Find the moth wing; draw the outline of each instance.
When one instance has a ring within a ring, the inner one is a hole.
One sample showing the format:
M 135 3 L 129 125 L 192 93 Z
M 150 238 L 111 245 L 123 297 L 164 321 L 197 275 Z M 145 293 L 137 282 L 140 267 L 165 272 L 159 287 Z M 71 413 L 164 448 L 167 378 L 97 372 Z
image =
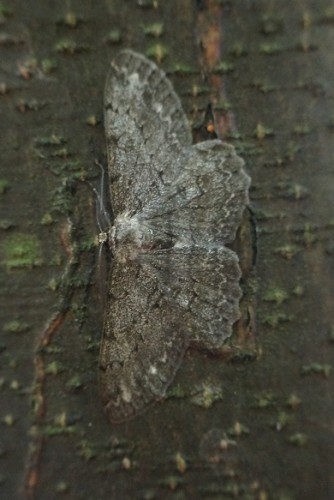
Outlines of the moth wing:
M 236 153 L 234 147 L 218 140 L 200 143 L 184 149 L 178 160 L 181 167 L 180 174 L 171 185 L 165 186 L 159 198 L 153 198 L 138 216 L 156 233 L 162 235 L 167 232 L 168 236 L 188 245 L 192 244 L 203 246 L 213 244 L 224 244 L 233 241 L 241 220 L 242 214 L 248 202 L 248 191 L 250 183 L 250 179 L 243 169 L 244 162 Z
M 236 253 L 223 246 L 207 248 L 195 247 L 176 248 L 144 253 L 141 258 L 153 271 L 164 288 L 165 295 L 183 311 L 182 316 L 190 336 L 190 342 L 209 349 L 219 347 L 232 333 L 232 326 L 240 318 L 239 303 L 241 292 L 239 282 L 241 274 Z
M 130 50 L 122 50 L 112 62 L 106 83 L 104 108 L 111 197 L 115 215 L 124 211 L 135 213 L 155 197 L 159 197 L 162 188 L 174 180 L 178 174 L 178 159 L 183 145 L 191 145 L 192 141 L 191 132 L 187 119 L 182 109 L 180 101 L 165 73 L 145 57 Z
M 163 397 L 177 370 L 188 344 L 187 327 L 182 318 L 182 312 L 162 291 L 156 277 L 147 266 L 133 263 L 119 265 L 116 261 L 112 276 L 110 305 L 106 316 L 99 360 L 100 370 L 100 382 L 103 404 L 111 422 L 119 422 L 128 420 L 145 410 L 147 406 Z

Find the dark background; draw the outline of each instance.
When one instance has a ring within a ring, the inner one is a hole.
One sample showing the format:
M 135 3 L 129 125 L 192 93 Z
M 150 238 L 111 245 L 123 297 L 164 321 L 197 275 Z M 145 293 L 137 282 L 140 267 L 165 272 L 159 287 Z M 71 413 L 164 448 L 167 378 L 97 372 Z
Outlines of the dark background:
M 128 498 L 297 499 L 330 499 L 334 497 L 333 422 L 334 277 L 333 154 L 334 9 L 331 0 L 138 1 L 126 0 L 57 2 L 48 0 L 14 1 L 0 3 L 0 202 L 1 260 L 0 419 L 0 498 L 119 499 Z M 192 124 L 196 140 L 204 134 L 203 120 L 208 103 L 212 104 L 217 134 L 236 145 L 252 178 L 251 204 L 257 223 L 257 239 L 253 240 L 251 214 L 247 214 L 237 243 L 243 268 L 243 316 L 231 341 L 220 355 L 189 351 L 165 400 L 129 423 L 112 427 L 104 417 L 98 392 L 97 363 L 103 313 L 103 274 L 97 272 L 95 197 L 90 185 L 99 186 L 99 170 L 93 161 L 106 161 L 102 109 L 104 84 L 110 60 L 123 47 L 131 47 L 157 60 L 170 76 Z M 251 264 L 257 246 L 256 276 Z

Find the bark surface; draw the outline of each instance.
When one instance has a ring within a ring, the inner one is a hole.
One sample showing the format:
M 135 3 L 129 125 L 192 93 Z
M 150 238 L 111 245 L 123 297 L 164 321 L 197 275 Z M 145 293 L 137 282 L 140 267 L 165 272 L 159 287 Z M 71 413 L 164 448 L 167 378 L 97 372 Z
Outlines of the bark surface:
M 329 0 L 309 0 L 269 2 L 264 0 L 208 1 L 115 0 L 64 4 L 38 0 L 33 3 L 15 0 L 0 5 L 1 208 L 0 223 L 1 238 L 0 441 L 0 498 L 67 498 L 76 499 L 171 498 L 333 499 L 333 451 L 334 248 L 333 189 L 333 82 L 334 10 Z M 192 124 L 195 142 L 216 134 L 236 146 L 252 179 L 251 204 L 236 245 L 243 267 L 243 316 L 230 343 L 218 354 L 189 351 L 165 400 L 128 424 L 111 426 L 104 415 L 98 389 L 97 363 L 102 329 L 104 282 L 108 269 L 103 260 L 97 266 L 95 196 L 91 186 L 98 187 L 100 172 L 94 160 L 105 162 L 105 137 L 103 127 L 103 90 L 110 60 L 126 46 L 153 58 L 169 75 Z

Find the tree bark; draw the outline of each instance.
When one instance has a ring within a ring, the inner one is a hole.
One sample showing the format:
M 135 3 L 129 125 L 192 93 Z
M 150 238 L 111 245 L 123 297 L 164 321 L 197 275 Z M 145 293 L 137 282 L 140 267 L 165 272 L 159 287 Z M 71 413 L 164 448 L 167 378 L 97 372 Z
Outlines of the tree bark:
M 0 88 L 2 161 L 0 178 L 1 206 L 1 288 L 0 395 L 0 498 L 69 498 L 73 499 L 176 498 L 332 499 L 334 495 L 333 473 L 333 356 L 334 326 L 333 117 L 330 107 L 334 77 L 332 49 L 334 42 L 334 11 L 328 0 L 310 0 L 270 2 L 262 0 L 134 1 L 78 2 L 69 7 L 48 1 L 26 2 L 15 0 L 0 9 Z M 106 162 L 102 110 L 104 83 L 111 58 L 126 46 L 155 59 L 169 74 L 192 124 L 195 140 L 205 135 L 207 118 L 214 121 L 216 135 L 236 145 L 252 178 L 251 205 L 236 243 L 243 269 L 243 315 L 230 342 L 220 355 L 189 350 L 164 401 L 128 423 L 111 426 L 104 416 L 98 390 L 97 363 L 103 316 L 103 277 L 97 271 L 94 185 L 98 189 L 100 171 L 94 161 Z

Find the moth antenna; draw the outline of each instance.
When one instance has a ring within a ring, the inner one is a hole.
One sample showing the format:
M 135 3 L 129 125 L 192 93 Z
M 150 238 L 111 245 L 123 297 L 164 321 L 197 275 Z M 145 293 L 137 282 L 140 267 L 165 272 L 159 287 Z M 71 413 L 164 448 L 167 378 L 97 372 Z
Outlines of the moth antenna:
M 97 219 L 97 223 L 99 228 L 102 233 L 103 231 L 103 227 L 111 227 L 111 220 L 107 210 L 106 209 L 104 201 L 105 185 L 105 170 L 101 163 L 95 160 L 95 164 L 101 169 L 101 175 L 100 192 L 96 191 L 98 190 L 92 186 L 94 192 L 96 196 Z

